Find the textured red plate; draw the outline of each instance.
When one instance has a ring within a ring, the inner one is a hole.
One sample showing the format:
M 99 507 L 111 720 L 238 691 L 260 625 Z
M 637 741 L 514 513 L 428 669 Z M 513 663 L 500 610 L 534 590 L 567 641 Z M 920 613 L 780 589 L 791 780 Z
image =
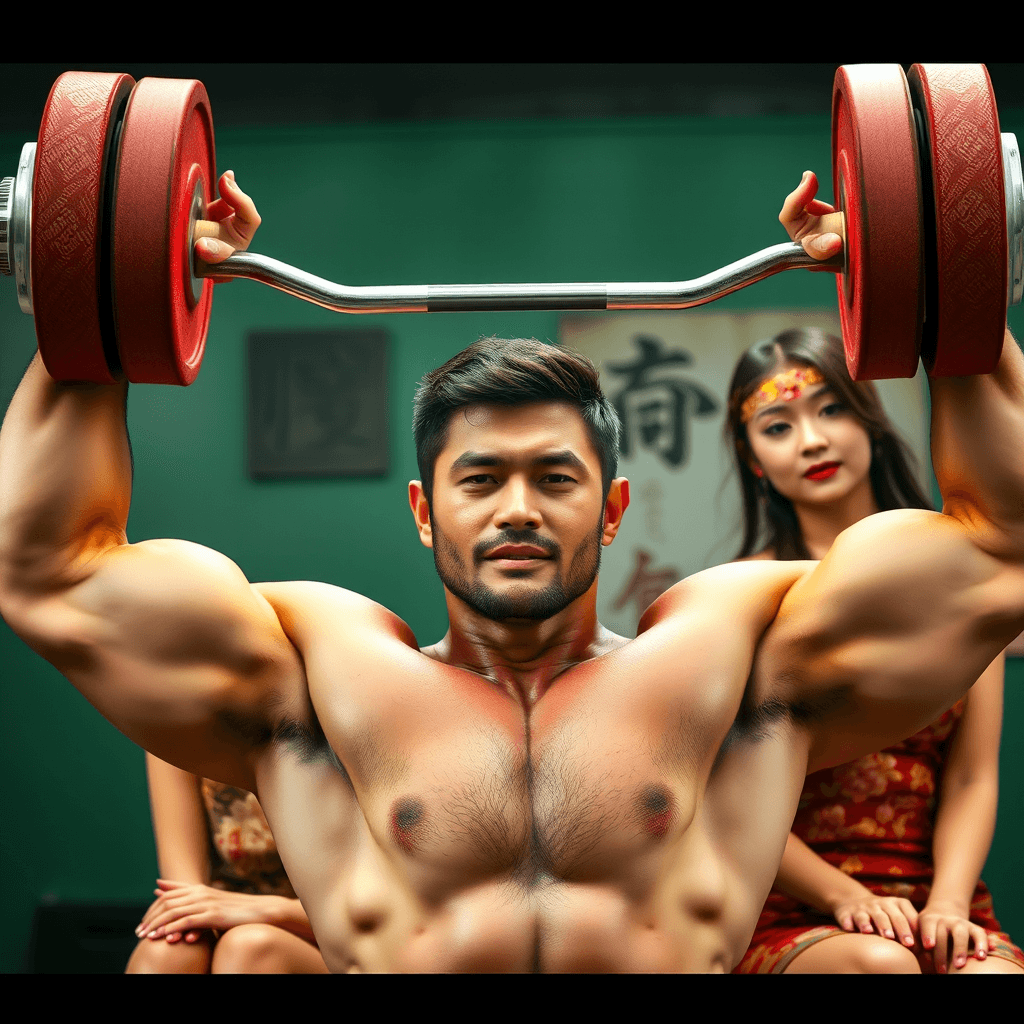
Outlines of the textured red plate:
M 117 359 L 110 310 L 108 254 L 109 241 L 104 229 L 108 216 L 107 163 L 114 159 L 114 133 L 135 81 L 127 75 L 68 71 L 55 81 L 44 109 L 37 145 L 32 201 L 31 268 L 35 326 L 39 350 L 47 370 L 53 379 L 113 383 L 107 355 Z
M 961 376 L 993 372 L 998 361 L 1006 325 L 1008 261 L 1001 139 L 996 104 L 987 70 L 980 64 L 914 64 L 909 73 L 910 87 L 923 132 L 934 211 L 934 242 L 929 246 L 926 317 L 921 351 L 927 370 L 934 376 Z
M 846 215 L 846 268 L 836 282 L 848 369 L 855 380 L 912 377 L 917 369 L 924 304 L 922 204 L 913 113 L 905 76 L 900 65 L 846 65 L 838 69 L 834 83 L 832 125 L 833 181 L 836 204 Z
M 113 258 L 114 304 L 121 361 L 130 382 L 189 385 L 197 375 L 203 354 L 212 300 L 212 283 L 204 278 L 198 301 L 193 298 L 190 273 L 192 244 L 188 236 L 194 187 L 198 184 L 204 207 L 210 200 L 215 177 L 213 118 L 205 88 L 199 81 L 149 78 L 140 81 L 131 96 L 123 129 L 117 187 Z

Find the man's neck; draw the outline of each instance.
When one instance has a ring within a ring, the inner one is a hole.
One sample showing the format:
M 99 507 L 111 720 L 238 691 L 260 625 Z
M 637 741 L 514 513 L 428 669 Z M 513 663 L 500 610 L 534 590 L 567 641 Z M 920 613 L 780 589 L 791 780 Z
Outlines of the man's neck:
M 445 638 L 422 652 L 438 661 L 479 674 L 504 690 L 528 711 L 563 672 L 581 663 L 599 656 L 628 642 L 600 625 L 596 613 L 596 580 L 595 585 L 561 612 L 545 620 L 515 619 L 496 621 L 485 618 L 446 590 L 450 626 Z

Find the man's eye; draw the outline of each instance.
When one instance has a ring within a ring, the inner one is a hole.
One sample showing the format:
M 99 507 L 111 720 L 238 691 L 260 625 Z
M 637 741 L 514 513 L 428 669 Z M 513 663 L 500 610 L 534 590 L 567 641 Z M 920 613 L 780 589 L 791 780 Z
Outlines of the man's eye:
M 490 474 L 480 474 L 469 477 L 463 479 L 462 483 L 467 484 L 486 484 L 494 479 Z
M 575 482 L 573 478 L 564 474 L 548 474 L 543 478 L 543 482 L 558 484 Z

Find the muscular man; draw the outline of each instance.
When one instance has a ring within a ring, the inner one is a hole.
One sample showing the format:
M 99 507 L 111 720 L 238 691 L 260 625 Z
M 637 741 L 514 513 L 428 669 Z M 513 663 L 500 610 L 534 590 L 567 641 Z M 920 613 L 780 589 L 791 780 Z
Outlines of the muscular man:
M 955 702 L 1024 624 L 1024 357 L 1007 333 L 1001 364 L 992 376 L 932 382 L 933 460 L 945 501 L 944 514 L 904 509 L 870 517 L 844 533 L 821 562 L 753 562 L 710 569 L 674 586 L 648 609 L 632 642 L 603 629 L 594 614 L 600 549 L 613 541 L 629 502 L 628 481 L 615 477 L 617 423 L 586 360 L 540 343 L 478 343 L 426 377 L 417 399 L 415 429 L 421 477 L 408 488 L 415 525 L 443 580 L 451 628 L 442 640 L 424 648 L 396 615 L 355 593 L 320 583 L 250 583 L 227 557 L 185 541 L 126 542 L 131 472 L 124 406 L 126 386 L 57 385 L 33 362 L 12 402 L 0 434 L 0 611 L 14 629 L 134 742 L 184 770 L 256 792 L 327 963 L 334 971 L 728 971 L 740 959 L 775 875 L 806 772 L 872 752 L 918 730 Z M 787 200 L 780 219 L 819 258 L 834 252 L 841 240 L 817 232 L 816 180 L 810 175 Z M 259 217 L 230 178 L 220 186 L 229 207 L 219 256 L 200 242 L 199 255 L 212 262 L 251 239 Z

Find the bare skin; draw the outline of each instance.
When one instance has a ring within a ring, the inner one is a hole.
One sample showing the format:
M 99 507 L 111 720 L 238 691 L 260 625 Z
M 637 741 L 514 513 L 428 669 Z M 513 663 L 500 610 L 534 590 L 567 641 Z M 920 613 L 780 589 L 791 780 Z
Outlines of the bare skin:
M 936 382 L 933 391 L 935 466 L 948 501 L 946 513 L 890 512 L 849 529 L 820 563 L 760 562 L 719 567 L 683 581 L 651 605 L 633 642 L 611 634 L 595 618 L 596 582 L 545 620 L 484 618 L 446 586 L 450 631 L 439 643 L 421 649 L 409 628 L 389 611 L 352 592 L 321 583 L 250 583 L 225 556 L 185 541 L 127 542 L 130 466 L 124 422 L 124 386 L 56 385 L 35 362 L 18 390 L 0 432 L 0 610 L 10 625 L 130 738 L 166 762 L 256 792 L 331 971 L 729 971 L 743 953 L 783 853 L 804 775 L 909 736 L 955 702 L 1024 624 L 1024 474 L 990 442 L 997 435 L 1015 452 L 1024 438 L 1024 360 L 1009 337 L 999 369 L 991 377 Z M 628 485 L 620 478 L 603 500 L 599 463 L 578 412 L 558 402 L 511 409 L 485 406 L 457 413 L 435 469 L 432 524 L 419 483 L 410 485 L 410 505 L 424 545 L 444 544 L 442 562 L 513 603 L 581 575 L 597 546 L 612 543 L 628 503 Z M 551 546 L 524 565 L 481 557 L 510 529 L 530 529 Z M 229 191 L 235 212 L 251 225 L 254 212 Z M 814 246 L 813 217 L 792 233 Z
M 201 780 L 147 754 L 147 773 L 161 879 L 157 879 L 156 897 L 135 932 L 141 939 L 130 959 L 125 973 L 327 973 L 317 948 L 308 920 L 299 900 L 285 896 L 238 893 L 212 887 L 209 845 L 209 824 L 200 789 Z
M 935 877 L 928 903 L 919 914 L 909 900 L 878 895 L 819 857 L 794 834 L 789 837 L 775 886 L 834 919 L 850 935 L 821 940 L 796 956 L 785 969 L 787 973 L 919 972 L 918 959 L 879 944 L 878 937 L 930 950 L 937 973 L 981 973 L 1024 973 L 1019 966 L 999 958 L 986 962 L 990 945 L 984 929 L 970 922 L 970 904 L 994 834 L 998 794 L 998 756 L 1002 720 L 1004 655 L 998 656 L 966 696 L 963 718 L 943 767 L 933 846 Z M 821 559 L 843 532 L 863 518 L 878 512 L 869 478 L 873 443 L 866 427 L 824 381 L 805 388 L 798 396 L 760 405 L 746 424 L 753 460 L 750 467 L 792 502 L 808 552 Z M 772 371 L 772 376 L 799 367 L 788 361 Z M 768 548 L 752 558 L 775 558 Z

